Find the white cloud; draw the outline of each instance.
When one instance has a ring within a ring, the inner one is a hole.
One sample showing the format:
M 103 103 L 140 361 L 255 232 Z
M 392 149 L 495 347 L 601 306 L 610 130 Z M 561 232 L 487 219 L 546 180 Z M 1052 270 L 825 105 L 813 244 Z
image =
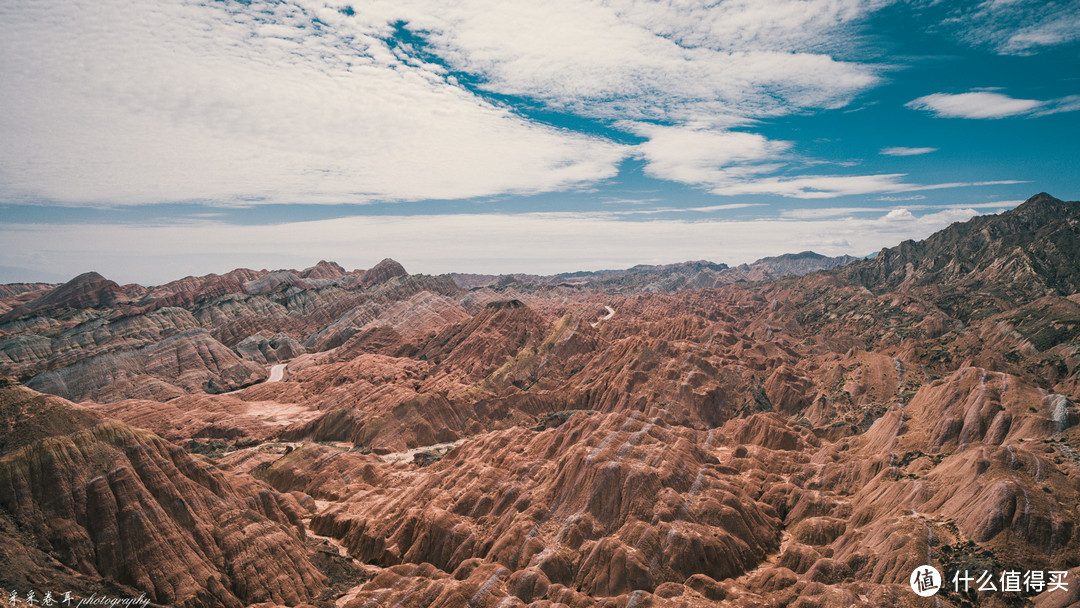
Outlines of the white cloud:
M 370 0 L 345 11 L 346 3 L 311 0 L 200 3 L 195 0 L 6 3 L 0 13 L 0 197 L 103 205 L 199 199 L 219 203 L 305 202 L 324 203 L 459 198 L 575 188 L 612 177 L 630 149 L 607 140 L 533 122 L 506 106 L 474 94 L 449 71 L 463 72 L 485 91 L 534 99 L 553 109 L 603 120 L 663 121 L 688 131 L 675 135 L 658 131 L 642 150 L 654 175 L 694 184 L 716 182 L 722 170 L 729 179 L 745 179 L 777 167 L 762 163 L 789 145 L 751 134 L 706 131 L 748 124 L 757 118 L 843 105 L 879 81 L 880 67 L 841 59 L 858 47 L 862 19 L 891 0 L 790 0 L 658 3 L 631 0 L 555 0 L 543 3 L 510 3 L 499 0 Z M 402 26 L 417 40 L 388 42 Z M 679 141 L 703 145 L 701 151 L 672 149 Z
M 910 156 L 927 154 L 937 151 L 939 148 L 927 147 L 886 147 L 881 150 L 879 154 L 890 156 Z
M 1003 53 L 1012 54 L 1027 54 L 1040 47 L 1055 46 L 1072 42 L 1080 38 L 1080 13 L 1075 12 L 1080 9 L 1074 2 L 1071 14 L 1064 14 L 1020 29 L 1011 33 L 1006 41 L 998 47 Z
M 703 47 L 730 50 L 746 50 L 761 49 L 791 51 L 834 48 L 849 45 L 854 34 L 848 26 L 856 24 L 869 13 L 891 3 L 887 0 L 770 0 L 714 2 L 673 2 L 661 3 L 642 0 L 622 0 L 608 3 L 626 20 L 657 34 L 674 40 L 686 47 Z
M 760 206 L 764 206 L 764 204 L 743 203 L 734 203 L 730 204 L 723 204 L 699 207 L 686 208 L 685 211 L 704 212 L 711 212 L 716 211 L 740 209 Z
M 1047 2 L 1043 0 L 984 0 L 979 2 L 965 3 L 954 3 L 951 16 L 943 21 L 946 28 L 952 29 L 960 39 L 974 46 L 989 47 L 1001 55 L 1030 55 L 1047 48 L 1070 43 L 1080 39 L 1080 2 L 1069 0 Z
M 787 219 L 814 219 L 844 217 L 850 217 L 856 214 L 879 214 L 885 211 L 884 220 L 911 219 L 915 217 L 912 210 L 922 213 L 928 210 L 937 210 L 953 212 L 959 212 L 963 215 L 976 215 L 976 209 L 990 209 L 998 211 L 1015 207 L 1025 201 L 1019 200 L 983 203 L 955 204 L 908 204 L 902 207 L 883 208 L 879 207 L 839 207 L 786 209 L 781 211 L 780 217 Z M 925 195 L 915 196 L 881 197 L 877 200 L 890 201 L 905 201 L 925 199 Z
M 689 213 L 693 212 L 700 213 L 707 213 L 719 211 L 733 210 L 765 206 L 765 203 L 730 203 L 707 206 L 679 208 L 667 206 L 638 209 L 604 211 L 588 212 L 571 212 L 569 216 L 576 217 L 605 218 L 617 219 L 622 217 L 646 215 Z
M 540 99 L 554 108 L 607 119 L 653 119 L 738 124 L 750 116 L 784 114 L 800 108 L 841 107 L 878 80 L 878 67 L 835 59 L 826 51 L 838 47 L 850 50 L 858 20 L 885 2 L 853 0 L 789 0 L 657 3 L 632 0 L 553 0 L 541 3 L 518 3 L 499 0 L 472 0 L 450 3 L 427 0 L 368 0 L 360 16 L 373 27 L 394 18 L 406 22 L 409 30 L 422 33 L 433 49 L 455 69 L 480 76 L 485 90 Z
M 813 175 L 790 178 L 766 177 L 743 181 L 735 181 L 717 184 L 710 190 L 714 193 L 722 195 L 773 194 L 795 198 L 808 199 L 822 199 L 843 196 L 879 193 L 893 193 L 955 188 L 1023 183 L 1015 180 L 1007 180 L 976 182 L 958 182 L 931 184 L 914 184 L 903 182 L 904 174 L 877 174 L 875 175 Z
M 235 267 L 305 267 L 320 259 L 333 259 L 347 267 L 369 267 L 387 255 L 398 260 L 411 272 L 524 272 L 549 273 L 585 269 L 628 267 L 640 263 L 668 263 L 702 258 L 734 264 L 787 252 L 813 250 L 826 255 L 864 254 L 908 239 L 921 239 L 955 221 L 966 220 L 977 213 L 971 209 L 950 209 L 919 216 L 893 214 L 874 218 L 834 218 L 810 220 L 767 219 L 740 221 L 699 220 L 695 221 L 658 220 L 639 222 L 576 214 L 456 215 L 361 217 L 266 226 L 238 226 L 208 221 L 171 225 L 29 225 L 0 227 L 0 265 L 58 272 L 72 276 L 92 268 L 119 282 L 161 283 L 187 275 L 227 271 Z
M 968 93 L 955 94 L 937 93 L 921 97 L 905 104 L 909 108 L 934 112 L 938 117 L 953 118 L 995 119 L 1029 114 L 1041 107 L 1044 102 L 1027 99 L 1016 99 L 1003 94 L 989 91 L 973 91 Z
M 648 139 L 634 150 L 646 163 L 643 171 L 650 176 L 704 188 L 714 194 L 727 196 L 763 194 L 805 199 L 817 199 L 878 193 L 892 193 L 951 188 L 1019 183 L 1012 180 L 988 182 L 963 182 L 932 184 L 917 184 L 904 181 L 906 174 L 842 175 L 799 175 L 792 177 L 774 176 L 778 171 L 806 163 L 794 154 L 792 142 L 770 140 L 759 134 L 710 128 L 699 125 L 673 126 L 626 122 L 620 125 Z
M 908 205 L 908 209 L 1006 209 L 1015 207 L 1023 203 L 1025 200 L 1008 200 L 1004 201 L 999 201 L 983 203 L 953 204 L 935 204 L 913 205 Z
M 835 175 L 813 175 L 790 178 L 770 177 L 749 181 L 718 184 L 712 189 L 713 193 L 725 195 L 756 194 L 776 194 L 796 198 L 811 199 L 880 192 L 892 192 L 901 191 L 912 187 L 902 183 L 903 174 L 879 174 L 873 175 L 839 176 Z
M 776 162 L 791 146 L 790 142 L 772 141 L 758 134 L 691 127 L 662 126 L 643 123 L 625 125 L 626 127 L 649 139 L 636 147 L 637 152 L 646 162 L 645 173 L 653 177 L 695 185 L 721 183 L 743 179 L 780 168 Z
M 896 202 L 922 200 L 927 197 L 924 195 L 904 195 L 900 196 L 882 196 L 877 199 L 881 201 Z
M 883 219 L 887 221 L 911 221 L 916 219 L 914 215 L 907 209 L 902 208 L 900 209 L 895 209 L 888 212 Z
M 800 208 L 783 210 L 780 214 L 782 218 L 795 219 L 814 219 L 844 217 L 850 216 L 854 214 L 879 213 L 883 212 L 882 208 L 866 207 L 831 207 L 827 208 Z
M 1038 111 L 1034 112 L 1033 116 L 1041 116 L 1065 112 L 1080 111 L 1080 95 L 1072 95 L 1044 102 Z
M 158 3 L 111 0 L 91 3 L 21 3 L 0 8 L 0 194 L 13 198 L 85 202 L 130 203 L 201 199 L 223 202 L 350 202 L 471 197 L 503 193 L 559 190 L 613 176 L 627 149 L 608 141 L 530 122 L 447 81 L 441 66 L 399 59 L 380 37 L 386 28 L 340 29 L 293 4 Z
M 990 90 L 977 90 L 965 93 L 955 94 L 937 93 L 921 97 L 905 104 L 908 108 L 933 112 L 939 117 L 953 118 L 994 119 L 1017 116 L 1035 117 L 1080 110 L 1080 94 L 1045 101 L 1013 98 Z

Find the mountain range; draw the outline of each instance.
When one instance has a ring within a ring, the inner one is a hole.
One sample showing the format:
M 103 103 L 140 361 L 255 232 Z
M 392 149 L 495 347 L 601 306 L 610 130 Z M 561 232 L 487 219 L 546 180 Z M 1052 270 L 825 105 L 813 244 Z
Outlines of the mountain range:
M 326 260 L 304 270 L 237 270 L 154 286 L 120 285 L 92 271 L 63 284 L 0 285 L 0 589 L 39 589 L 147 597 L 157 606 L 637 607 L 650 606 L 927 606 L 907 585 L 914 569 L 930 564 L 947 576 L 935 606 L 1068 606 L 1080 600 L 1080 426 L 1080 203 L 1060 201 L 1044 193 L 1003 214 L 981 216 L 861 259 L 802 252 L 733 267 L 705 261 L 553 275 L 411 275 L 393 259 L 353 272 Z M 1068 571 L 1070 589 L 993 593 L 952 589 L 952 572 Z

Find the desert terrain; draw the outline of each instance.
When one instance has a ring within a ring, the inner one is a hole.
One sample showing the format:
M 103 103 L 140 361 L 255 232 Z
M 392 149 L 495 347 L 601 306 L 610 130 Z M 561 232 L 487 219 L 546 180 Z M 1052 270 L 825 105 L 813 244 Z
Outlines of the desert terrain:
M 555 275 L 416 275 L 389 258 L 361 271 L 324 261 L 303 270 L 236 270 L 154 286 L 122 285 L 91 271 L 62 284 L 0 284 L 0 588 L 148 598 L 153 605 L 188 608 L 261 606 L 554 608 L 939 606 L 1069 606 L 1080 599 L 1080 205 L 1040 193 L 1013 210 L 958 223 L 924 240 L 899 243 L 865 259 L 798 253 L 738 266 L 701 262 Z M 926 563 L 943 572 L 1069 571 L 1068 591 L 955 592 L 950 581 L 932 600 L 913 594 L 908 575 Z

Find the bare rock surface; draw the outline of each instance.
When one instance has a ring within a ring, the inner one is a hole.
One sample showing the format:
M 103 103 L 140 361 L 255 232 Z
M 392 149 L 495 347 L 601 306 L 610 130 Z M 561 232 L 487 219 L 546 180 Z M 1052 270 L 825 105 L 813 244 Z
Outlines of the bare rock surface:
M 707 262 L 542 276 L 409 275 L 392 259 L 353 272 L 324 261 L 303 270 L 249 270 L 183 279 L 158 287 L 116 286 L 92 276 L 61 286 L 12 287 L 0 294 L 8 311 L 0 322 L 3 434 L 0 452 L 2 567 L 12 585 L 54 576 L 78 589 L 151 590 L 164 603 L 179 605 L 447 606 L 816 606 L 926 606 L 906 585 L 913 568 L 929 563 L 944 571 L 1075 570 L 1080 560 L 1080 300 L 1076 246 L 1080 206 L 1040 194 L 1013 211 L 955 225 L 923 241 L 903 243 L 866 260 L 830 259 L 804 252 L 733 268 Z M 1066 606 L 1076 593 L 965 594 L 943 589 L 935 606 Z M 17 385 L 85 401 L 74 404 Z
M 312 566 L 303 548 L 305 533 L 295 499 L 272 491 L 250 477 L 225 474 L 154 435 L 114 421 L 100 421 L 58 398 L 38 396 L 23 388 L 3 388 L 0 393 L 6 423 L 34 429 L 36 441 L 16 448 L 8 441 L 0 460 L 0 499 L 7 534 L 29 535 L 37 540 L 15 565 L 28 569 L 39 567 L 60 571 L 64 577 L 101 580 L 146 594 L 154 603 L 179 606 L 240 606 L 260 601 L 294 604 L 314 597 L 324 588 L 325 576 Z M 5 569 L 3 582 L 16 584 L 28 572 Z

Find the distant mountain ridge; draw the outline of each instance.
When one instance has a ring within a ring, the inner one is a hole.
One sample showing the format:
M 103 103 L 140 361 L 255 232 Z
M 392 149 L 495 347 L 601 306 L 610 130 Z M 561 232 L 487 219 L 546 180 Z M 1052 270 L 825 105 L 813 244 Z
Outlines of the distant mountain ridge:
M 0 296 L 9 296 L 31 291 L 44 292 L 35 299 L 16 305 L 10 310 L 0 309 L 0 323 L 44 312 L 108 307 L 118 304 L 158 307 L 165 306 L 185 306 L 229 293 L 266 294 L 282 292 L 290 288 L 307 289 L 334 285 L 349 289 L 375 285 L 409 273 L 394 259 L 386 258 L 368 270 L 347 271 L 335 262 L 323 260 L 304 270 L 254 270 L 239 268 L 222 275 L 211 274 L 199 277 L 186 277 L 158 286 L 120 285 L 91 270 L 60 285 L 36 284 L 0 285 Z M 661 265 L 636 265 L 627 269 L 565 272 L 553 275 L 512 274 L 500 275 L 453 273 L 448 275 L 462 289 L 491 286 L 502 287 L 516 283 L 528 285 L 587 285 L 630 291 L 654 291 L 673 292 L 681 289 L 711 287 L 741 281 L 760 281 L 832 269 L 861 259 L 848 255 L 829 257 L 810 251 L 763 258 L 751 263 L 729 268 L 727 264 L 701 260 Z
M 146 287 L 135 284 L 121 286 L 93 271 L 84 273 L 65 283 L 55 286 L 40 284 L 14 284 L 10 286 L 0 286 L 0 297 L 25 293 L 43 292 L 41 296 L 14 305 L 10 310 L 0 309 L 0 323 L 43 313 L 105 308 L 120 304 L 148 310 L 163 307 L 192 305 L 228 294 L 262 295 L 283 292 L 290 288 L 303 289 L 319 288 L 333 285 L 352 289 L 380 284 L 396 277 L 409 275 L 397 261 L 386 258 L 370 269 L 347 271 L 336 263 L 323 260 L 304 270 L 279 270 L 273 271 L 239 268 L 222 275 L 211 274 L 199 277 L 185 277 L 160 286 Z
M 921 241 L 905 241 L 894 247 L 883 249 L 874 257 L 845 267 L 840 271 L 841 275 L 874 291 L 916 291 L 962 318 L 975 314 L 977 308 L 986 307 L 995 311 L 1007 306 L 1032 301 L 1047 294 L 1068 295 L 1080 290 L 1080 203 L 1063 201 L 1041 192 L 1014 209 L 997 215 L 977 216 L 966 222 L 955 223 Z
M 621 270 L 582 271 L 545 275 L 514 274 L 502 275 L 466 274 L 454 273 L 450 275 L 459 286 L 466 289 L 491 286 L 497 288 L 516 283 L 527 285 L 557 285 L 564 284 L 614 290 L 622 292 L 673 292 L 685 289 L 709 288 L 740 281 L 762 281 L 791 276 L 798 276 L 823 270 L 828 270 L 854 262 L 861 258 L 850 256 L 829 257 L 810 251 L 805 251 L 760 259 L 752 263 L 731 267 L 726 264 L 702 260 L 662 265 L 638 265 Z

